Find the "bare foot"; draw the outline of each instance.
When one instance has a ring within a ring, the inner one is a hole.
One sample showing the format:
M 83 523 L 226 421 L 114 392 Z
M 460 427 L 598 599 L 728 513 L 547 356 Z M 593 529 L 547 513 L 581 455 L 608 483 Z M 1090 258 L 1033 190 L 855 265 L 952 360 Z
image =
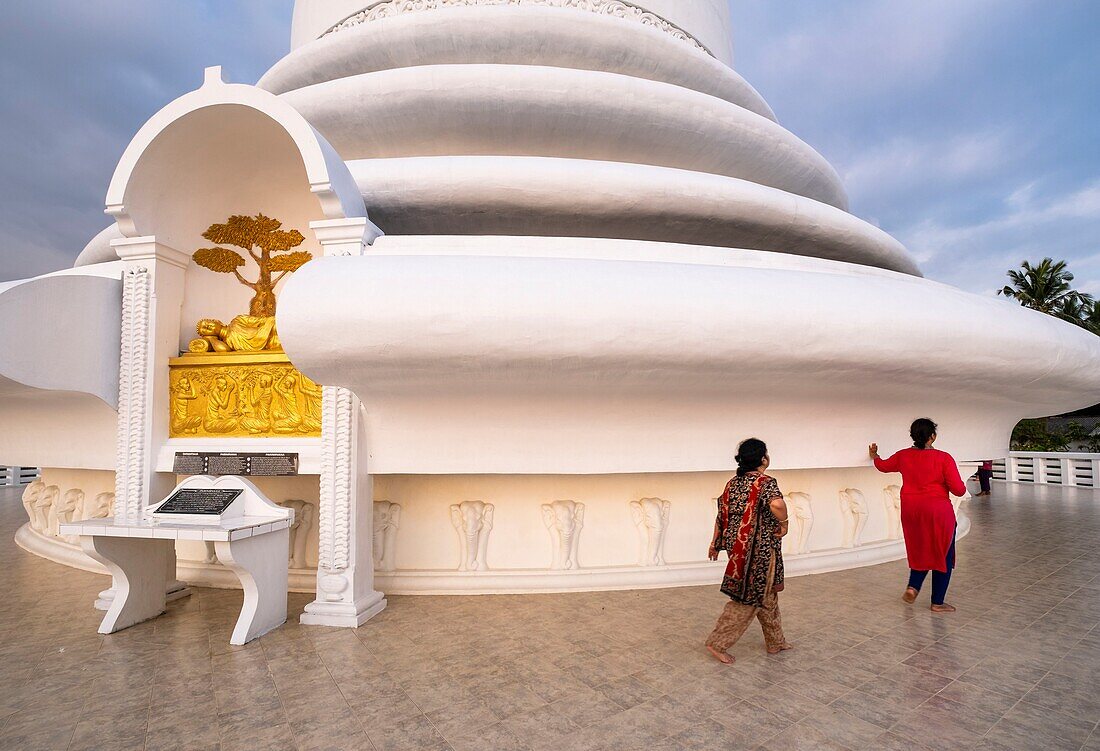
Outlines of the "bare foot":
M 911 587 L 907 587 L 904 593 L 902 598 L 904 602 L 909 603 L 913 603 L 917 598 L 919 594 L 919 591 Z
M 945 603 L 940 605 L 932 604 L 930 608 L 932 612 L 943 613 L 947 613 L 956 612 L 956 608 L 953 606 Z
M 735 659 L 734 657 L 724 652 L 719 651 L 708 644 L 706 647 L 709 652 L 719 661 L 725 664 L 729 665 L 734 663 Z
M 776 648 L 768 648 L 767 650 L 768 654 L 777 654 L 783 651 L 789 650 L 794 648 L 794 645 L 787 642 L 785 642 Z

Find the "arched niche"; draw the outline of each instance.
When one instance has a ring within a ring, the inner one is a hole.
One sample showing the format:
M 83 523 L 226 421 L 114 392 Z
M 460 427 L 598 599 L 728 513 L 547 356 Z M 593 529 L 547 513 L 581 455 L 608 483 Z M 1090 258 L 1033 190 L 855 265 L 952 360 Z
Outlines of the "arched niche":
M 107 195 L 107 213 L 115 217 L 119 231 L 126 237 L 155 236 L 158 242 L 187 253 L 214 245 L 201 236 L 211 224 L 224 222 L 230 215 L 262 213 L 282 221 L 284 229 L 297 229 L 307 238 L 300 248 L 319 255 L 320 248 L 308 225 L 313 221 L 365 216 L 362 198 L 347 168 L 329 144 L 294 109 L 270 93 L 251 86 L 225 83 L 218 68 L 208 69 L 204 86 L 161 109 L 136 135 L 120 160 Z M 231 274 L 216 273 L 191 263 L 187 269 L 179 346 L 184 350 L 199 318 L 214 317 L 226 320 L 247 311 L 252 292 Z M 255 279 L 255 265 L 250 261 L 240 270 L 248 279 Z

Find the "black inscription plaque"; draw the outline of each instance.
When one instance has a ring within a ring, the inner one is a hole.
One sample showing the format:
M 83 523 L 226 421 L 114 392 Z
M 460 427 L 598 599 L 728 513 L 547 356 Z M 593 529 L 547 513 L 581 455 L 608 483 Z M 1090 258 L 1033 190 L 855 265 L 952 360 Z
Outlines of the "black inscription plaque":
M 248 462 L 246 454 L 230 453 L 218 453 L 206 455 L 206 474 L 218 476 L 225 475 L 248 475 Z
M 298 474 L 298 453 L 264 453 L 248 455 L 248 473 L 253 476 L 293 476 Z
M 220 515 L 227 509 L 229 505 L 243 493 L 243 489 L 182 489 L 174 493 L 157 509 L 156 514 L 215 515 Z
M 174 456 L 173 472 L 177 474 L 194 475 L 210 475 L 219 476 L 226 475 L 249 476 L 294 476 L 298 475 L 299 457 L 297 453 L 268 452 L 262 453 L 220 452 L 176 452 Z
M 198 475 L 205 474 L 206 470 L 206 464 L 204 455 L 197 452 L 177 452 L 174 457 L 173 469 L 173 473 L 177 474 L 192 475 Z

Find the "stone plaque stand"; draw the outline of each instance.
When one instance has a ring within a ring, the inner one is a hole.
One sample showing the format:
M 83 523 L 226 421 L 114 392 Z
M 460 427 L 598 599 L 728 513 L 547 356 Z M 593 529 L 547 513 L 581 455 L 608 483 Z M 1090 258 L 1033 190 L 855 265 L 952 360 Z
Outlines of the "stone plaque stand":
M 242 608 L 229 643 L 240 646 L 285 623 L 287 612 L 287 548 L 295 511 L 273 504 L 247 479 L 230 476 L 222 477 L 197 476 L 188 478 L 174 490 L 241 490 L 241 495 L 224 512 L 203 520 L 158 518 L 155 513 L 166 501 L 147 507 L 142 515 L 62 523 L 63 534 L 79 535 L 82 550 L 111 571 L 116 591 L 98 632 L 106 635 L 161 615 L 165 611 L 167 583 L 174 579 L 175 548 L 176 540 L 213 541 L 220 561 L 239 576 L 244 594 Z

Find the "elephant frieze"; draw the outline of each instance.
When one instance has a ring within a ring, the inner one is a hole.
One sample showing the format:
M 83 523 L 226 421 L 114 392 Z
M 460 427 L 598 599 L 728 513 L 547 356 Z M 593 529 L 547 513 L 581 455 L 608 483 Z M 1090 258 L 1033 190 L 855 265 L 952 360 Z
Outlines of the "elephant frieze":
M 37 506 L 40 497 L 46 486 L 42 480 L 37 479 L 27 485 L 23 492 L 21 500 L 28 517 L 29 523 L 32 529 L 36 531 L 43 531 L 39 528 Z
M 290 499 L 281 502 L 277 505 L 294 510 L 294 519 L 289 530 L 288 564 L 291 569 L 302 569 L 307 568 L 306 549 L 309 531 L 313 527 L 314 505 L 304 500 Z
M 786 498 L 789 511 L 789 518 L 793 521 L 787 536 L 789 550 L 794 554 L 803 554 L 809 552 L 809 540 L 814 521 L 814 516 L 811 503 L 812 499 L 809 494 L 801 492 L 792 492 L 787 494 Z
M 644 498 L 630 503 L 632 518 L 639 535 L 639 565 L 648 567 L 665 565 L 663 548 L 670 515 L 671 502 L 656 498 Z
M 583 525 L 585 505 L 569 500 L 559 500 L 541 506 L 544 524 L 550 533 L 553 549 L 552 570 L 573 570 L 579 568 L 578 555 L 580 534 Z
M 844 531 L 843 536 L 842 547 L 851 548 L 858 546 L 869 515 L 868 505 L 865 496 L 860 490 L 853 488 L 848 488 L 839 491 L 839 499 Z
M 373 513 L 373 544 L 372 553 L 375 569 L 382 571 L 390 571 L 395 570 L 396 536 L 400 523 L 401 505 L 382 500 L 374 502 Z
M 43 535 L 51 536 L 55 534 L 53 523 L 57 521 L 53 510 L 54 505 L 60 502 L 60 488 L 56 485 L 49 485 L 44 487 L 39 495 L 35 504 L 36 523 L 32 526 Z
M 493 525 L 494 505 L 480 501 L 464 501 L 464 502 L 450 506 L 452 524 L 459 536 L 460 552 L 459 571 L 480 571 L 487 570 L 486 556 L 489 536 Z
M 901 516 L 901 499 L 900 495 L 901 487 L 895 484 L 884 487 L 884 500 L 886 512 L 888 539 L 898 539 L 902 537 Z

